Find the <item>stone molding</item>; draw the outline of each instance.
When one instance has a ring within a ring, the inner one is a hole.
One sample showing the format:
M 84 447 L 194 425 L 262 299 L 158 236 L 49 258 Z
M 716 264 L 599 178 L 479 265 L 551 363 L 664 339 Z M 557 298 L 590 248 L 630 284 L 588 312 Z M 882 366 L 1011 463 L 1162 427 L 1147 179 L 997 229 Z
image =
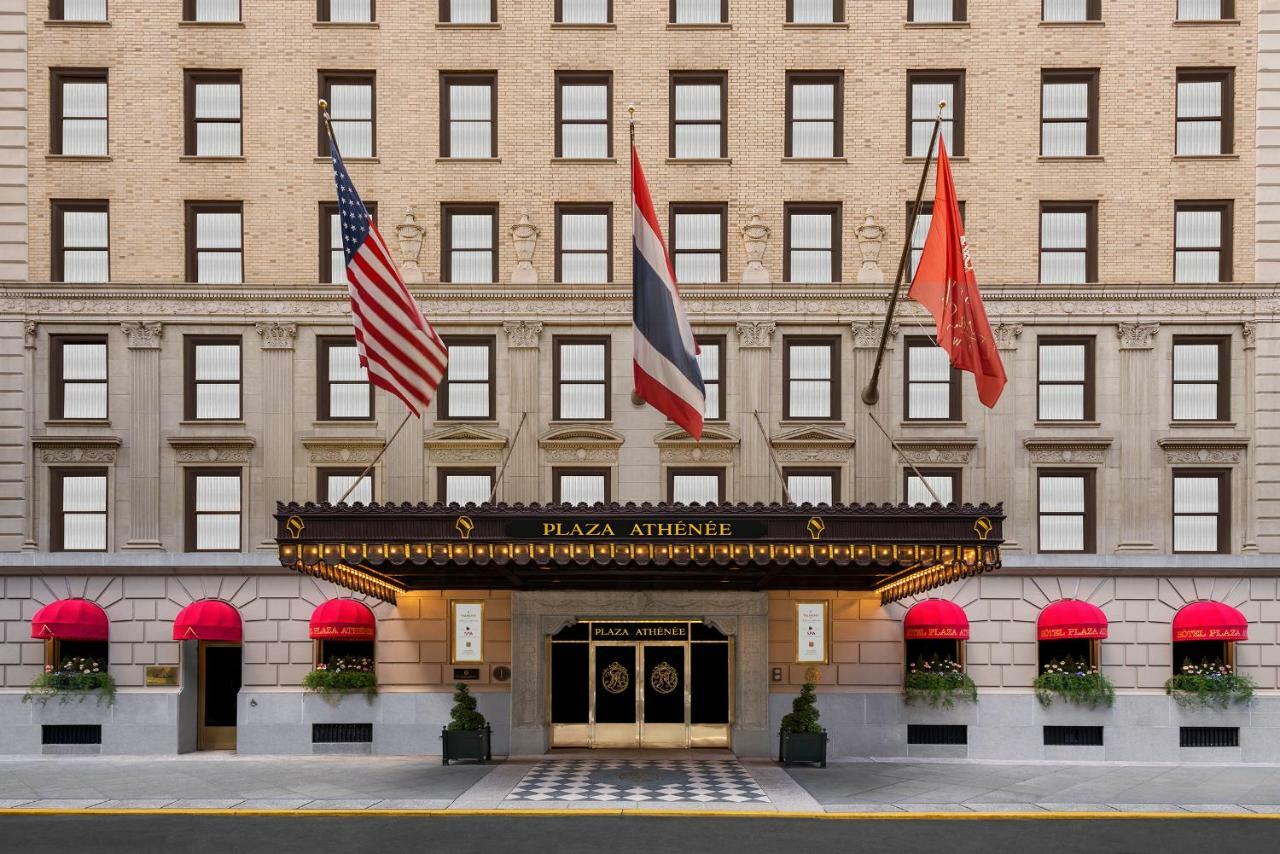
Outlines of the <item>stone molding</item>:
M 1109 437 L 1048 438 L 1032 437 L 1024 440 L 1023 444 L 1029 453 L 1032 463 L 1059 464 L 1100 465 L 1105 462 L 1105 455 L 1113 440 Z
M 123 440 L 114 436 L 33 436 L 31 440 L 33 448 L 39 452 L 41 462 L 47 464 L 99 464 L 114 465 Z
M 576 426 L 552 427 L 538 439 L 538 445 L 543 450 L 546 460 L 554 463 L 558 462 L 577 463 L 594 462 L 613 465 L 617 463 L 620 447 L 626 442 L 623 435 L 606 427 Z
M 147 322 L 125 321 L 120 324 L 122 330 L 126 337 L 128 349 L 159 349 L 163 331 L 163 325 L 159 322 Z
M 883 328 L 883 323 L 875 321 L 852 321 L 853 349 L 878 349 Z M 898 337 L 900 330 L 900 324 L 894 323 L 889 326 L 886 349 L 892 349 L 892 342 Z
M 772 345 L 772 338 L 776 328 L 776 323 L 771 321 L 754 321 L 750 322 L 738 322 L 736 327 L 739 338 L 740 349 L 770 349 Z
M 297 324 L 287 322 L 273 321 L 264 323 L 255 323 L 257 334 L 262 337 L 262 349 L 287 350 L 293 350 L 297 331 Z
M 1117 326 L 1117 333 L 1120 342 L 1119 349 L 1124 350 L 1148 350 L 1154 348 L 1154 340 L 1159 330 L 1160 324 L 1155 322 L 1146 323 L 1140 322 L 1120 322 Z
M 850 460 L 856 439 L 853 435 L 822 425 L 805 425 L 786 430 L 771 437 L 769 441 L 780 462 L 823 462 L 846 463 Z
M 505 321 L 502 326 L 508 337 L 508 346 L 512 349 L 538 349 L 540 338 L 543 328 L 543 323 L 535 321 Z
M 370 464 L 385 446 L 385 440 L 381 437 L 325 437 L 302 437 L 301 444 L 309 451 L 311 464 Z
M 996 324 L 992 329 L 998 350 L 1005 351 L 1016 351 L 1023 331 L 1023 323 L 1006 323 L 1002 322 Z
M 977 437 L 956 437 L 947 439 L 915 438 L 899 438 L 895 440 L 901 451 L 908 461 L 915 464 L 947 464 L 964 465 L 970 462 L 971 454 L 977 443 Z
M 508 446 L 508 439 L 504 434 L 471 424 L 460 424 L 442 427 L 424 437 L 424 447 L 430 452 L 430 460 L 433 464 L 446 463 L 496 463 L 501 461 L 504 449 Z
M 255 440 L 247 436 L 219 437 L 187 436 L 169 436 L 166 441 L 176 452 L 176 461 L 181 464 L 230 463 L 248 463 L 251 450 L 255 445 Z
M 1165 437 L 1157 440 L 1157 444 L 1164 451 L 1167 463 L 1174 465 L 1195 465 L 1204 464 L 1233 465 L 1242 462 L 1250 441 L 1247 437 L 1199 438 Z
M 704 426 L 704 430 L 700 441 L 695 441 L 692 436 L 680 427 L 669 428 L 656 436 L 654 442 L 660 451 L 661 462 L 690 463 L 728 463 L 733 460 L 734 450 L 740 443 L 740 436 L 726 428 L 708 424 Z

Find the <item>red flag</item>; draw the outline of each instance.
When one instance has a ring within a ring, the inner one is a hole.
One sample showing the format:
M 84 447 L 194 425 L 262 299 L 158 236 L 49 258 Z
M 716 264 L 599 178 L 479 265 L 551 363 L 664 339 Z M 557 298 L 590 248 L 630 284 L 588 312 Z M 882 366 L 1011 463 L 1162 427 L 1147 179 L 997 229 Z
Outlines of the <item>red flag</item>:
M 936 188 L 930 227 L 908 296 L 929 310 L 937 323 L 937 343 L 949 354 L 951 363 L 956 369 L 973 373 L 981 402 L 989 408 L 993 408 L 1001 394 L 1007 379 L 981 299 L 965 237 L 945 145 L 939 136 Z

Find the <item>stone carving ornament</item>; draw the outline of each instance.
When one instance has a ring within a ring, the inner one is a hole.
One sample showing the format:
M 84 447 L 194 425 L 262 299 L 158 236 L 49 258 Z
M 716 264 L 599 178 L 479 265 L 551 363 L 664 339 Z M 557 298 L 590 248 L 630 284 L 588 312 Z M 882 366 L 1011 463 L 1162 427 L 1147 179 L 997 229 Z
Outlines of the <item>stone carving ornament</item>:
M 536 284 L 538 280 L 538 273 L 532 262 L 538 236 L 540 231 L 531 221 L 527 211 L 522 211 L 519 220 L 509 229 L 516 258 L 516 263 L 512 273 L 511 282 L 515 284 Z
M 1005 351 L 1016 351 L 1018 347 L 1018 341 L 1023 331 L 1023 323 L 1008 323 L 1002 322 L 996 324 L 992 329 L 998 350 Z
M 159 322 L 147 322 L 125 321 L 121 323 L 121 328 L 126 337 L 128 349 L 159 349 L 164 326 Z
M 773 334 L 776 328 L 776 323 L 769 321 L 750 321 L 748 322 L 739 322 L 736 327 L 739 337 L 740 347 L 744 349 L 771 349 Z
M 256 331 L 262 338 L 263 349 L 289 350 L 294 349 L 294 342 L 297 332 L 297 324 L 285 322 L 273 321 L 272 322 L 260 323 L 255 324 Z
M 879 258 L 886 229 L 875 222 L 872 212 L 868 208 L 863 224 L 856 229 L 855 233 L 862 256 L 862 262 L 856 279 L 859 284 L 882 284 L 886 281 L 884 272 L 879 265 Z
M 1153 322 L 1148 323 L 1136 322 L 1120 322 L 1117 326 L 1117 331 L 1120 341 L 1120 350 L 1150 349 L 1154 348 L 1154 340 L 1161 324 Z
M 851 325 L 854 349 L 878 349 L 883 328 L 883 323 L 872 321 L 853 321 Z M 900 324 L 894 323 L 889 326 L 888 342 L 887 346 L 891 347 L 894 340 L 898 337 L 900 330 Z
M 423 282 L 423 276 L 419 261 L 425 230 L 416 223 L 416 217 L 412 206 L 405 209 L 403 222 L 395 228 L 399 246 L 401 275 L 406 284 L 419 284 Z
M 1241 462 L 1247 450 L 1249 440 L 1229 438 L 1223 439 L 1165 438 L 1157 440 L 1157 444 L 1163 449 L 1168 464 L 1175 465 L 1189 465 L 1206 464 L 1233 465 Z
M 753 211 L 749 220 L 740 230 L 747 259 L 742 278 L 743 283 L 770 283 L 770 275 L 763 263 L 763 258 L 766 252 L 770 233 L 769 227 L 765 225 L 757 211 Z
M 1104 437 L 1089 439 L 1045 439 L 1029 438 L 1024 441 L 1024 446 L 1028 451 L 1032 463 L 1102 465 L 1105 461 L 1106 452 L 1112 442 L 1112 438 Z
M 543 326 L 542 322 L 532 321 L 504 321 L 503 327 L 508 336 L 508 346 L 513 349 L 538 349 L 539 341 Z
M 969 438 L 950 441 L 942 440 L 896 440 L 903 454 L 909 462 L 916 464 L 936 464 L 947 463 L 961 465 L 968 464 L 977 440 Z
M 1243 323 L 1242 328 L 1243 348 L 1247 350 L 1256 348 L 1256 322 L 1251 321 Z

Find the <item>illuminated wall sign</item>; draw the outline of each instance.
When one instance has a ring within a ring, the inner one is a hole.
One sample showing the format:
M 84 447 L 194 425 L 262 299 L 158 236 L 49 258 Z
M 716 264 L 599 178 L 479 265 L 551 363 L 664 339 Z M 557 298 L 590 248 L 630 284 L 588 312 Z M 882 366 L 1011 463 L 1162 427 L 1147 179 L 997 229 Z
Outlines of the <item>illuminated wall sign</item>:
M 801 602 L 796 604 L 796 662 L 825 664 L 828 660 L 827 614 L 828 607 L 826 602 Z
M 483 602 L 451 601 L 451 664 L 467 663 L 483 663 Z
M 604 623 L 596 622 L 591 624 L 591 639 L 595 641 L 665 640 L 684 641 L 689 638 L 688 623 L 684 622 L 662 623 Z
M 736 519 L 663 519 L 659 520 L 607 519 L 589 520 L 539 519 L 520 519 L 507 522 L 504 528 L 506 536 L 523 539 L 610 540 L 615 541 L 638 540 L 648 541 L 674 539 L 687 541 L 698 540 L 758 539 L 767 536 L 767 525 L 759 521 Z

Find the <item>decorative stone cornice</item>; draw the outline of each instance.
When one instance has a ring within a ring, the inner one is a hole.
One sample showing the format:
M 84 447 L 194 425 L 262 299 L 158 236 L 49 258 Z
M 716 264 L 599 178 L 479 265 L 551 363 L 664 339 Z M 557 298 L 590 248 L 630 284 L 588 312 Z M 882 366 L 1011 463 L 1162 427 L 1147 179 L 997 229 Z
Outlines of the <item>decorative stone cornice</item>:
M 1198 438 L 1166 437 L 1156 441 L 1165 453 L 1167 463 L 1174 465 L 1190 465 L 1207 464 L 1230 465 L 1241 463 L 1250 442 L 1247 437 Z
M 297 331 L 297 323 L 274 321 L 272 322 L 260 323 L 255 324 L 256 331 L 262 338 L 262 349 L 293 350 Z
M 31 440 L 33 448 L 39 452 L 41 462 L 47 464 L 99 464 L 114 465 L 122 440 L 115 436 L 33 436 Z
M 309 451 L 311 464 L 367 464 L 373 461 L 385 445 L 385 439 L 381 437 L 358 437 L 315 436 L 301 438 L 302 445 Z
M 548 462 L 594 462 L 612 464 L 617 462 L 620 448 L 626 440 L 622 434 L 607 428 L 584 425 L 552 427 L 537 440 Z
M 854 321 L 850 324 L 853 335 L 853 349 L 878 349 L 883 328 L 883 323 L 875 321 Z M 889 326 L 888 340 L 888 347 L 892 346 L 891 342 L 898 337 L 900 330 L 900 324 L 894 323 Z
M 1155 338 L 1161 324 L 1153 322 L 1120 322 L 1117 326 L 1117 333 L 1120 342 L 1119 349 L 1124 350 L 1144 350 L 1153 348 Z
M 171 436 L 166 439 L 175 452 L 176 461 L 181 464 L 224 463 L 247 463 L 255 442 L 253 438 L 246 436 L 218 437 L 188 436 Z
M 509 441 L 504 434 L 471 424 L 459 424 L 442 427 L 424 437 L 424 447 L 430 452 L 431 463 L 498 463 Z
M 508 337 L 508 346 L 512 349 L 538 349 L 540 338 L 543 328 L 543 323 L 535 321 L 503 321 L 503 327 Z
M 848 462 L 856 440 L 853 435 L 822 425 L 803 425 L 786 430 L 770 438 L 770 444 L 775 450 L 779 460 L 785 462 L 828 462 L 841 463 Z
M 1088 437 L 1048 438 L 1032 437 L 1024 440 L 1023 445 L 1029 451 L 1031 463 L 1060 464 L 1100 465 L 1105 462 L 1105 455 L 1113 440 L 1109 437 Z
M 126 337 L 128 349 L 159 349 L 163 331 L 163 325 L 159 322 L 147 322 L 125 321 L 120 324 L 122 330 Z
M 1243 349 L 1247 350 L 1256 348 L 1256 322 L 1249 321 L 1242 324 L 1242 329 Z
M 776 329 L 776 323 L 771 321 L 751 321 L 747 322 L 738 322 L 736 326 L 739 338 L 740 349 L 769 349 L 772 345 L 772 337 Z
M 896 443 L 908 461 L 915 464 L 945 464 L 964 465 L 970 462 L 971 453 L 978 443 L 976 437 L 957 437 L 948 439 L 926 438 L 898 438 Z
M 654 442 L 660 450 L 660 458 L 662 462 L 677 462 L 726 463 L 732 461 L 734 449 L 740 444 L 740 437 L 729 428 L 706 424 L 700 440 L 696 440 L 682 428 L 678 427 L 669 428 L 656 436 Z
M 1017 351 L 1019 339 L 1023 331 L 1023 323 L 1006 323 L 1002 322 L 996 324 L 992 329 L 998 350 L 1005 351 Z

